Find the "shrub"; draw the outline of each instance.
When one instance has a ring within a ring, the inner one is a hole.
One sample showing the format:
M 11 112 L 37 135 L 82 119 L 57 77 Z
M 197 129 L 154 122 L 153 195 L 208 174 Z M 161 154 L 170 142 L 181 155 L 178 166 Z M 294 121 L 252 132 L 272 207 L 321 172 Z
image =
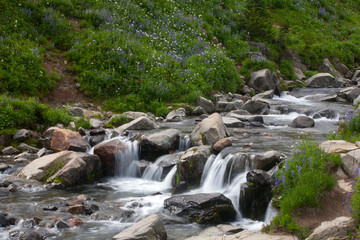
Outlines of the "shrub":
M 355 142 L 360 140 L 360 115 L 358 109 L 347 114 L 345 118 L 339 125 L 337 131 L 333 133 L 328 136 L 328 139 L 340 139 L 345 140 L 351 142 Z
M 129 122 L 128 118 L 124 115 L 118 115 L 120 116 L 115 116 L 111 118 L 111 120 L 107 123 L 106 127 L 110 127 L 109 128 L 113 127 L 117 127 Z

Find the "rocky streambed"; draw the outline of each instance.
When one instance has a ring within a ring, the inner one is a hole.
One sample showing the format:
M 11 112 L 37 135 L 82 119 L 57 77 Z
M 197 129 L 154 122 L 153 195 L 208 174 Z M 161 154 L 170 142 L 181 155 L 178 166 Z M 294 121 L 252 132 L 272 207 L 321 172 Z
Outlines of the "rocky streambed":
M 330 101 L 341 89 L 316 89 L 302 88 L 276 96 L 270 91 L 258 95 L 245 103 L 232 94 L 214 96 L 214 102 L 204 99 L 199 100 L 199 107 L 192 109 L 192 115 L 185 109 L 179 109 L 170 113 L 165 121 L 142 113 L 130 113 L 132 121 L 115 129 L 104 129 L 82 130 L 78 133 L 54 127 L 41 135 L 45 148 L 40 151 L 28 149 L 21 155 L 2 155 L 0 165 L 0 239 L 111 239 L 120 232 L 134 223 L 155 213 L 159 215 L 169 239 L 186 239 L 210 224 L 229 223 L 239 228 L 257 231 L 277 213 L 270 206 L 271 190 L 278 164 L 294 151 L 293 146 L 303 134 L 316 141 L 322 141 L 330 131 L 336 130 L 339 121 L 354 107 L 342 101 Z

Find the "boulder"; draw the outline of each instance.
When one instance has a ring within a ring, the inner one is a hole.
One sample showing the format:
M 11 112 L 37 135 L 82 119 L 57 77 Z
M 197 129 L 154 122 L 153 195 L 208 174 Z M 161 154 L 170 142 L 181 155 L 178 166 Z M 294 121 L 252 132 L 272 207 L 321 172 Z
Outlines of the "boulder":
M 334 61 L 336 68 L 345 78 L 350 79 L 353 75 L 353 74 L 349 69 L 347 66 L 340 62 L 341 61 L 337 58 L 334 58 Z
M 356 70 L 351 79 L 352 82 L 358 82 L 360 79 L 360 70 Z
M 150 160 L 154 160 L 158 157 L 165 154 L 168 154 L 176 149 L 178 145 L 179 141 L 179 135 L 180 131 L 175 129 L 169 129 L 154 133 L 148 136 L 143 135 L 141 138 L 140 147 L 141 145 L 141 154 L 142 158 Z
M 128 228 L 124 230 L 112 238 L 114 240 L 166 240 L 167 236 L 165 228 L 159 217 L 154 214 L 134 224 Z
M 0 163 L 0 173 L 3 172 L 9 168 L 10 168 L 10 166 L 4 163 Z
M 30 136 L 31 135 L 29 130 L 25 129 L 20 129 L 20 131 L 19 129 L 13 137 L 14 140 L 17 141 L 23 141 L 29 138 Z
M 244 127 L 244 123 L 240 120 L 236 118 L 230 117 L 223 117 L 223 122 L 226 127 L 233 128 L 239 128 Z
M 83 108 L 79 107 L 69 107 L 68 109 L 68 113 L 73 116 L 82 116 L 84 115 L 84 111 Z
M 192 115 L 199 116 L 203 114 L 207 114 L 207 113 L 203 107 L 199 106 L 197 106 L 191 113 Z
M 342 77 L 342 74 L 334 68 L 330 61 L 328 60 L 330 59 L 325 58 L 322 63 L 318 68 L 319 73 L 320 72 L 327 73 L 332 73 L 339 77 Z
M 96 128 L 95 129 L 104 127 L 104 123 L 100 120 L 96 118 L 90 118 L 89 123 L 90 121 L 90 126 L 91 124 L 92 128 Z
M 179 108 L 175 110 L 174 110 L 167 114 L 166 119 L 167 122 L 177 122 L 182 121 L 182 119 L 186 116 L 186 112 L 184 108 Z
M 96 212 L 90 215 L 90 219 L 92 220 L 99 221 L 107 221 L 109 220 L 114 221 L 118 221 L 127 219 L 131 218 L 134 213 L 135 212 L 131 210 L 127 210 L 120 208 L 116 207 L 118 208 L 113 208 L 105 210 L 96 211 Z
M 187 219 L 192 222 L 196 222 L 200 224 L 209 224 L 220 223 L 226 221 L 230 221 L 234 220 L 236 216 L 236 212 L 232 204 L 231 200 L 226 197 L 222 194 L 218 193 L 199 193 L 201 194 L 187 195 L 176 195 L 169 198 L 164 201 L 164 212 L 173 215 Z
M 356 178 L 356 169 L 359 168 L 360 168 L 360 149 L 358 149 L 349 152 L 345 154 L 341 154 L 341 159 L 344 165 L 343 166 L 344 171 L 350 176 L 353 178 Z
M 341 97 L 342 96 L 352 103 L 353 103 L 356 98 L 360 95 L 360 88 L 357 86 L 352 86 L 341 90 L 339 94 L 337 94 Z
M 320 144 L 320 148 L 327 153 L 342 153 L 352 151 L 358 149 L 358 148 L 355 144 L 341 140 L 329 140 Z
M 142 116 L 142 117 L 137 118 L 126 124 L 124 124 L 121 126 L 115 129 L 120 134 L 126 130 L 150 130 L 159 128 L 158 124 L 154 121 L 150 119 L 150 118 L 146 116 Z
M 20 150 L 27 151 L 31 153 L 36 153 L 40 150 L 39 149 L 28 145 L 25 143 L 20 143 L 18 147 Z
M 203 97 L 199 97 L 198 100 L 198 105 L 201 107 L 209 114 L 213 113 L 215 111 L 215 107 L 213 103 L 209 100 Z
M 66 150 L 73 151 L 85 152 L 89 146 L 87 142 L 83 139 L 79 133 L 70 130 L 62 129 L 57 129 L 53 132 L 51 142 L 51 149 L 55 151 L 62 151 Z
M 102 177 L 102 167 L 100 159 L 96 155 L 92 155 L 80 152 L 64 151 L 61 152 L 44 156 L 33 161 L 27 165 L 19 172 L 18 176 L 34 179 L 40 181 L 54 182 L 63 184 L 65 186 L 70 186 L 85 183 L 90 183 Z
M 280 93 L 280 87 L 278 79 L 275 73 L 270 73 L 272 72 L 268 69 L 264 69 L 254 72 L 251 73 L 251 77 L 248 83 L 249 88 L 254 88 L 256 92 L 260 92 L 270 90 L 274 90 L 275 94 L 279 95 Z
M 259 169 L 267 171 L 274 167 L 274 166 L 282 160 L 285 159 L 285 155 L 280 153 L 276 151 L 268 151 L 263 154 L 251 155 L 250 158 L 253 164 L 253 166 L 255 169 Z
M 312 118 L 304 116 L 299 116 L 295 118 L 290 125 L 290 127 L 297 128 L 308 128 L 313 127 L 315 126 L 315 122 Z
M 327 73 L 320 73 L 316 74 L 307 80 L 306 81 L 306 87 L 317 88 L 337 88 L 341 87 L 342 83 L 343 82 L 339 80 L 332 76 L 331 74 Z
M 294 67 L 294 71 L 295 75 L 297 78 L 297 79 L 301 80 L 306 78 L 306 76 L 302 71 L 301 69 Z
M 352 232 L 355 226 L 354 221 L 351 217 L 345 216 L 341 216 L 343 217 L 338 217 L 335 219 L 331 221 L 322 222 L 320 226 L 316 228 L 313 232 L 306 240 L 313 240 L 332 239 L 348 239 L 349 237 L 349 232 Z
M 269 113 L 270 105 L 267 103 L 259 100 L 255 101 L 251 100 L 249 100 L 240 108 L 243 110 L 245 110 L 251 114 L 261 114 L 259 115 L 267 114 Z
M 336 119 L 338 117 L 339 113 L 338 111 L 329 109 L 324 109 L 326 110 L 320 110 L 314 113 L 312 118 L 315 119 L 321 118 L 324 117 L 330 119 Z
M 227 131 L 222 119 L 222 117 L 217 113 L 213 113 L 213 114 L 203 120 L 199 123 L 198 123 L 194 129 L 191 134 L 191 138 L 195 145 L 202 145 L 207 144 L 212 145 L 217 141 L 222 138 L 226 137 L 227 133 Z
M 213 150 L 218 153 L 219 152 L 220 152 L 225 148 L 231 146 L 232 146 L 232 142 L 230 138 L 225 138 L 218 140 L 212 147 Z
M 132 121 L 138 118 L 143 117 L 147 117 L 146 113 L 141 112 L 136 112 L 130 111 L 126 112 L 125 112 L 121 114 L 127 117 L 129 121 Z
M 6 213 L 0 213 L 0 227 L 6 227 L 11 225 L 15 225 L 16 221 L 15 217 L 11 216 L 10 216 Z
M 239 109 L 238 104 L 236 104 L 236 102 L 219 101 L 218 102 L 217 100 L 215 107 L 215 111 L 220 113 L 221 112 L 229 112 L 235 110 Z
M 207 160 L 211 153 L 211 147 L 209 146 L 197 146 L 199 147 L 194 147 L 187 150 L 181 157 L 177 164 L 178 173 L 181 175 L 182 179 L 183 180 L 190 184 L 198 184 L 200 181 L 203 170 L 204 167 Z
M 94 149 L 94 154 L 96 154 L 100 159 L 103 167 L 103 171 L 105 176 L 114 176 L 115 174 L 116 157 L 118 156 L 125 151 L 127 147 L 121 139 L 116 138 L 109 141 L 104 142 L 95 146 Z
M 19 153 L 19 151 L 13 147 L 11 146 L 9 146 L 3 149 L 2 150 L 2 154 L 5 155 L 13 155 Z
M 264 99 L 272 99 L 274 96 L 274 90 L 270 90 L 263 92 L 256 95 L 252 97 L 253 102 L 254 101 Z
M 272 197 L 271 186 L 271 178 L 269 174 L 261 170 L 253 170 L 248 172 L 246 177 L 248 183 L 241 186 L 239 205 L 244 218 L 245 217 L 255 220 L 263 221 L 265 216 L 265 212 Z
M 85 139 L 87 139 L 89 143 L 90 146 L 92 147 L 104 141 L 106 137 L 105 133 L 104 135 L 100 135 L 90 136 L 85 137 Z

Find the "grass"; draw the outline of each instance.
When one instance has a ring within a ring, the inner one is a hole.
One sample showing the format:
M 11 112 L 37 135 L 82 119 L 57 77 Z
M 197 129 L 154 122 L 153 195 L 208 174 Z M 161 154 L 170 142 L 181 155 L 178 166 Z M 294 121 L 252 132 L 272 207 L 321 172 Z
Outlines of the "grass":
M 339 125 L 337 131 L 329 135 L 328 138 L 330 140 L 338 140 L 340 139 L 345 140 L 349 142 L 353 142 L 353 143 L 360 140 L 360 115 L 358 110 L 357 110 L 350 112 L 345 118 Z
M 266 230 L 280 229 L 297 235 L 301 238 L 305 238 L 307 234 L 307 229 L 296 224 L 294 218 L 297 210 L 303 207 L 316 207 L 320 205 L 324 193 L 331 190 L 335 185 L 335 180 L 331 173 L 331 169 L 342 164 L 339 154 L 328 154 L 321 150 L 316 143 L 309 141 L 302 141 L 297 148 L 290 159 L 285 162 L 278 173 L 273 191 L 274 194 L 273 203 L 279 210 L 279 214 L 274 219 L 271 224 Z

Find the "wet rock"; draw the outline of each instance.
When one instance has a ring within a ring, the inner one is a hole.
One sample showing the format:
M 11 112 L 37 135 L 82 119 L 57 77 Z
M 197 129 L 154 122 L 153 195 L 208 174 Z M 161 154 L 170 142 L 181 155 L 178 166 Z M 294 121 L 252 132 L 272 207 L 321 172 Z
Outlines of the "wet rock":
M 90 204 L 92 205 L 85 206 L 85 209 L 86 215 L 90 215 L 98 211 L 99 211 L 99 206 L 95 204 Z
M 57 221 L 55 225 L 56 227 L 56 228 L 60 229 L 64 229 L 69 228 L 69 225 L 63 221 L 61 220 L 59 221 Z
M 15 225 L 16 221 L 16 218 L 7 214 L 8 213 L 0 213 L 0 226 L 2 227 L 6 227 L 11 225 Z
M 256 122 L 264 124 L 264 120 L 262 116 L 257 116 L 249 118 L 249 121 L 252 122 Z
M 44 211 L 57 211 L 58 209 L 59 208 L 54 205 L 47 205 L 42 208 Z
M 101 128 L 98 128 L 90 130 L 89 135 L 90 133 L 90 136 L 105 135 L 106 133 L 105 129 Z
M 212 150 L 218 153 L 219 152 L 220 152 L 225 148 L 231 146 L 232 146 L 232 142 L 230 138 L 224 138 L 219 140 L 212 146 Z
M 83 224 L 83 222 L 80 218 L 76 217 L 71 218 L 68 222 L 68 226 L 71 228 L 77 226 L 79 226 Z
M 308 128 L 313 127 L 315 126 L 315 122 L 312 118 L 304 116 L 299 116 L 295 118 L 290 125 L 290 127 L 297 128 Z
M 51 149 L 55 151 L 61 151 L 68 150 L 73 151 L 84 152 L 86 151 L 88 147 L 88 143 L 84 140 L 78 132 L 70 131 L 72 130 L 61 129 L 57 129 L 53 132 L 51 142 Z
M 0 172 L 3 172 L 9 168 L 10 168 L 10 166 L 4 163 L 0 163 Z
M 122 154 L 126 149 L 127 148 L 123 141 L 119 139 L 112 139 L 114 140 L 107 141 L 103 143 L 96 145 L 94 149 L 94 154 L 96 154 L 100 158 L 105 176 L 114 176 L 115 172 L 115 160 L 116 156 Z
M 353 86 L 341 90 L 339 94 L 338 92 L 338 96 L 343 97 L 349 101 L 349 102 L 353 103 L 355 100 L 360 94 L 360 88 L 357 86 Z
M 243 110 L 245 110 L 251 114 L 258 114 L 262 115 L 270 113 L 269 112 L 270 106 L 268 103 L 258 100 L 257 101 L 249 100 L 240 108 Z
M 31 153 L 36 153 L 40 150 L 39 149 L 28 145 L 25 143 L 20 143 L 18 147 L 20 150 L 27 151 Z
M 195 145 L 205 145 L 207 144 L 212 145 L 218 140 L 227 136 L 227 131 L 222 119 L 222 118 L 218 113 L 214 113 L 196 125 L 191 134 L 191 138 Z
M 23 240 L 41 240 L 43 239 L 41 235 L 38 233 L 34 231 L 29 231 L 31 232 L 25 232 L 21 234 L 20 233 L 20 238 L 18 239 Z
M 249 88 L 254 88 L 256 92 L 260 92 L 270 90 L 274 90 L 275 94 L 279 95 L 280 93 L 280 87 L 278 79 L 275 73 L 271 73 L 271 71 L 267 69 L 264 69 L 251 73 L 251 78 L 248 83 Z
M 186 218 L 192 222 L 196 222 L 201 224 L 218 223 L 226 221 L 231 221 L 235 219 L 236 213 L 230 199 L 219 193 L 200 193 L 202 194 L 186 195 L 179 195 L 169 198 L 164 201 L 164 212 L 173 215 L 180 217 Z
M 90 219 L 98 221 L 105 220 L 111 220 L 113 221 L 127 219 L 131 218 L 131 217 L 134 213 L 134 211 L 130 210 L 125 210 L 118 208 L 112 208 L 114 209 L 106 210 L 100 210 L 90 215 Z
M 146 159 L 150 160 L 154 160 L 158 157 L 165 154 L 169 154 L 170 152 L 175 150 L 177 148 L 179 140 L 179 135 L 180 131 L 175 129 L 168 129 L 155 133 L 154 133 L 148 136 L 143 135 L 141 138 L 140 147 L 141 145 L 141 156 Z
M 22 153 L 17 155 L 13 158 L 17 161 L 21 160 L 25 161 L 29 161 L 33 160 L 37 158 L 37 155 L 36 154 L 32 154 L 28 152 L 24 152 Z
M 226 127 L 231 128 L 239 128 L 244 127 L 244 123 L 240 120 L 236 118 L 230 117 L 222 117 L 223 122 Z
M 254 168 L 257 169 L 266 170 L 266 171 L 271 169 L 272 168 L 278 163 L 285 158 L 285 155 L 280 153 L 276 151 L 268 151 L 263 154 L 251 155 L 250 158 L 253 163 Z
M 179 194 L 189 191 L 189 187 L 187 183 L 184 181 L 180 181 L 175 187 L 172 194 Z
M 17 141 L 23 141 L 29 138 L 30 136 L 31 135 L 29 130 L 25 129 L 20 129 L 20 131 L 19 129 L 13 137 L 14 140 Z
M 316 74 L 307 80 L 306 81 L 306 87 L 317 88 L 336 88 L 341 87 L 342 83 L 343 82 L 339 80 L 332 76 L 331 74 L 327 73 L 320 73 Z
M 97 135 L 93 136 L 90 136 L 88 139 L 88 143 L 89 141 L 90 146 L 92 146 L 92 147 L 104 141 L 104 140 L 106 136 L 107 135 Z
M 115 236 L 114 235 L 113 240 L 136 240 L 143 239 L 162 240 L 166 240 L 167 236 L 165 228 L 163 224 L 158 216 L 154 214 L 134 224 L 130 227 L 124 230 Z
M 271 188 L 271 179 L 270 175 L 265 172 L 261 170 L 253 170 L 247 173 L 247 179 L 248 183 L 241 186 L 239 205 L 243 216 L 254 220 L 258 220 L 263 221 L 265 216 L 266 209 L 272 197 Z
M 72 214 L 75 214 L 80 215 L 80 214 L 84 215 L 86 214 L 85 207 L 84 205 L 78 204 L 80 205 L 69 206 L 68 212 Z
M 0 188 L 6 188 L 11 184 L 13 183 L 7 180 L 3 180 L 5 181 L 1 181 L 0 184 Z
M 18 176 L 34 179 L 40 181 L 45 181 L 59 183 L 68 186 L 85 183 L 89 183 L 102 177 L 102 167 L 100 159 L 97 156 L 79 152 L 65 151 L 45 156 L 37 159 L 27 165 L 19 172 Z
M 206 112 L 206 113 L 210 114 L 214 112 L 215 111 L 215 107 L 212 101 L 209 100 L 203 97 L 199 97 L 198 100 L 198 105 L 203 108 Z
M 9 146 L 3 149 L 2 150 L 2 154 L 5 155 L 13 155 L 17 153 L 19 153 L 19 151 L 13 147 L 11 146 Z
M 352 232 L 355 224 L 351 217 L 345 216 L 341 216 L 343 217 L 338 217 L 335 219 L 331 221 L 322 222 L 320 226 L 316 228 L 313 232 L 306 240 L 311 240 L 332 239 L 347 239 L 349 236 L 348 232 Z
M 163 172 L 161 180 L 162 179 L 168 174 L 168 173 L 177 163 L 180 159 L 182 157 L 183 153 L 179 152 L 181 153 L 177 153 L 166 155 L 167 156 L 162 156 L 162 162 L 158 165 L 163 168 Z
M 245 229 L 242 228 L 237 226 L 226 225 L 224 224 L 220 224 L 218 225 L 209 227 L 195 234 L 197 235 L 186 239 L 189 240 L 202 240 L 207 239 L 205 240 L 216 239 L 223 239 L 224 236 L 226 236 L 226 239 L 231 239 L 231 235 L 241 232 Z
M 142 117 L 136 118 L 136 119 L 115 129 L 120 134 L 126 130 L 150 130 L 159 128 L 158 124 L 153 120 L 146 116 L 144 116 Z
M 215 107 L 215 111 L 220 113 L 221 112 L 228 112 L 239 109 L 242 105 L 241 103 L 240 105 L 235 102 L 219 101 L 217 101 Z
M 83 108 L 77 107 L 69 107 L 68 109 L 68 113 L 73 116 L 82 116 L 84 115 L 84 111 Z
M 329 140 L 324 142 L 323 141 L 320 145 L 320 148 L 327 153 L 342 153 L 347 152 L 358 149 L 358 148 L 355 144 L 341 140 Z
M 13 193 L 19 190 L 20 188 L 20 187 L 13 183 L 9 185 L 9 187 L 8 185 L 6 189 L 10 192 Z
M 321 110 L 314 113 L 312 118 L 315 119 L 321 118 L 324 117 L 330 119 L 335 119 L 337 118 L 339 114 L 338 111 L 333 110 L 329 109 L 324 109 L 326 110 Z
M 33 219 L 28 219 L 24 220 L 24 221 L 22 225 L 24 228 L 34 228 L 37 224 L 35 220 Z
M 341 159 L 344 165 L 343 168 L 346 173 L 353 178 L 355 178 L 357 177 L 356 170 L 358 168 L 360 168 L 360 149 L 356 149 L 358 150 L 351 151 L 347 153 L 343 154 L 341 154 Z
M 177 164 L 178 171 L 183 179 L 181 180 L 183 180 L 189 184 L 194 184 L 199 183 L 203 170 L 204 167 L 207 160 L 211 153 L 211 147 L 209 146 L 197 146 L 199 147 L 194 147 L 187 150 L 181 157 Z
M 184 108 L 179 108 L 175 110 L 174 110 L 167 114 L 166 118 L 164 119 L 168 122 L 178 122 L 182 121 L 185 116 L 186 116 L 186 112 Z

